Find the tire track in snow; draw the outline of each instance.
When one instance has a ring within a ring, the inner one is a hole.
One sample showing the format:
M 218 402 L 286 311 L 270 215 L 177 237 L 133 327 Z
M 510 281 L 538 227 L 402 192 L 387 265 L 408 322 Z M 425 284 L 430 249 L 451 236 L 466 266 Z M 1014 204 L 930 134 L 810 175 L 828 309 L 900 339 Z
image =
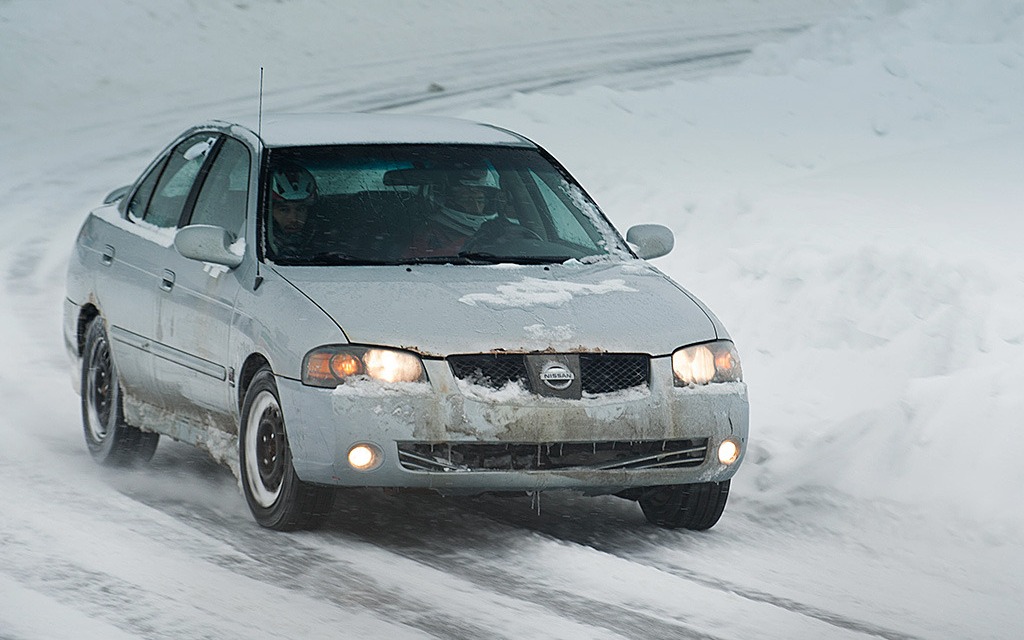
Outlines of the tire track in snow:
M 27 589 L 140 638 L 309 638 L 320 637 L 324 628 L 349 629 L 353 635 L 402 638 L 432 635 L 392 619 L 359 600 L 344 608 L 325 601 L 316 590 L 291 588 L 277 580 L 253 580 L 231 568 L 244 565 L 246 556 L 229 544 L 245 526 L 256 527 L 240 511 L 229 512 L 217 537 L 208 536 L 191 522 L 179 522 L 170 511 L 166 496 L 175 488 L 186 496 L 195 483 L 181 482 L 180 473 L 156 482 L 144 477 L 143 472 L 99 473 L 100 478 L 76 472 L 76 462 L 54 458 L 32 467 L 13 467 L 8 489 L 13 496 L 31 489 L 51 507 L 41 511 L 15 502 L 9 504 L 0 520 L 0 573 Z M 223 474 L 206 478 L 209 492 L 223 495 Z M 129 485 L 125 491 L 104 490 L 103 480 Z M 263 555 L 275 556 L 276 547 L 259 549 Z M 53 483 L 54 476 L 67 479 L 69 484 Z M 152 507 L 139 495 L 164 505 Z M 297 562 L 296 580 L 306 566 Z M 470 633 L 457 637 L 484 637 Z
M 790 598 L 783 597 L 756 588 L 725 580 L 710 574 L 689 569 L 652 558 L 649 554 L 637 555 L 638 546 L 656 545 L 652 542 L 644 542 L 633 532 L 624 532 L 621 525 L 612 525 L 589 518 L 586 526 L 565 527 L 561 522 L 540 519 L 525 523 L 509 516 L 509 510 L 492 503 L 481 503 L 479 513 L 500 522 L 510 521 L 516 524 L 522 524 L 534 531 L 558 540 L 594 549 L 624 560 L 649 567 L 698 585 L 753 602 L 767 605 L 808 618 L 817 620 L 837 628 L 868 636 L 896 640 L 923 640 L 922 636 L 907 633 L 840 614 L 836 612 Z M 661 538 L 682 536 L 703 536 L 707 533 L 654 531 L 647 529 L 650 538 Z
M 443 637 L 474 637 L 455 633 L 445 613 L 429 623 L 409 616 L 409 608 L 429 611 L 429 602 L 381 601 L 382 593 L 393 601 L 396 587 L 367 587 L 369 571 L 361 572 L 350 565 L 344 556 L 353 552 L 353 541 L 405 558 L 437 571 L 438 577 L 455 576 L 475 584 L 481 591 L 547 609 L 552 615 L 630 638 L 721 638 L 701 630 L 708 626 L 692 620 L 690 611 L 661 609 L 641 603 L 620 604 L 604 593 L 587 594 L 544 583 L 533 562 L 520 562 L 507 549 L 533 548 L 563 542 L 589 554 L 607 556 L 611 563 L 630 563 L 736 600 L 732 615 L 753 619 L 793 617 L 787 625 L 821 634 L 820 624 L 853 634 L 905 640 L 916 637 L 858 621 L 823 609 L 722 580 L 708 574 L 666 566 L 645 556 L 634 557 L 637 547 L 647 547 L 650 530 L 638 514 L 634 522 L 594 523 L 591 516 L 569 536 L 559 527 L 545 527 L 544 521 L 523 521 L 521 509 L 508 510 L 504 500 L 449 499 L 432 496 L 403 496 L 392 500 L 373 490 L 346 492 L 359 504 L 341 504 L 322 532 L 306 535 L 301 546 L 268 554 L 257 551 L 269 533 L 261 531 L 237 538 L 236 523 L 218 523 L 216 518 L 196 518 L 189 509 L 172 508 L 173 515 L 188 525 L 230 544 L 258 564 L 243 569 L 246 576 L 278 581 L 283 573 L 293 572 L 288 586 L 305 589 L 309 579 L 338 587 L 341 592 L 362 588 L 365 597 L 355 598 L 331 592 L 340 605 L 384 606 L 389 616 L 429 632 L 444 629 Z M 577 552 L 569 551 L 563 561 L 572 564 Z M 743 610 L 740 602 L 746 601 L 754 608 Z M 557 565 L 551 567 L 555 577 L 560 575 Z M 167 505 L 151 504 L 166 511 Z M 801 618 L 813 623 L 796 623 Z M 271 540 L 282 534 L 269 534 Z M 351 575 L 363 576 L 353 581 Z
M 722 580 L 710 575 L 675 567 L 667 568 L 659 565 L 658 569 L 692 582 L 727 593 L 736 595 L 750 601 L 768 604 L 810 618 L 816 619 L 836 627 L 862 634 L 892 640 L 925 640 L 920 636 L 916 636 L 858 620 L 788 598 L 780 597 L 764 591 Z M 657 566 L 649 561 L 632 561 L 651 566 Z
M 783 38 L 807 27 L 803 23 L 778 27 L 709 34 L 683 33 L 677 28 L 672 28 L 531 44 L 522 46 L 459 52 L 433 59 L 427 64 L 417 59 L 396 61 L 396 68 L 404 70 L 411 67 L 413 72 L 398 73 L 387 81 L 349 87 L 342 91 L 315 92 L 314 97 L 295 95 L 328 85 L 320 85 L 267 94 L 269 107 L 280 111 L 309 110 L 401 111 L 423 113 L 449 113 L 509 98 L 514 94 L 576 88 L 596 84 L 619 89 L 639 88 L 670 80 L 707 74 L 716 69 L 742 61 L 757 44 Z
M 767 617 L 766 608 L 779 610 L 784 618 L 797 616 L 787 624 L 796 629 L 802 625 L 794 620 L 802 618 L 810 622 L 808 633 L 820 634 L 818 623 L 860 636 L 864 635 L 903 640 L 912 640 L 914 636 L 863 622 L 823 609 L 723 580 L 709 574 L 667 566 L 663 563 L 635 555 L 638 547 L 648 546 L 646 533 L 676 537 L 675 533 L 651 529 L 633 506 L 626 502 L 620 504 L 635 513 L 635 519 L 613 517 L 614 525 L 603 519 L 602 507 L 617 503 L 607 500 L 598 510 L 599 523 L 588 517 L 580 526 L 577 520 L 569 526 L 563 521 L 552 531 L 545 530 L 544 520 L 522 519 L 523 511 L 510 507 L 505 500 L 487 498 L 456 501 L 438 497 L 403 509 L 403 516 L 428 519 L 432 509 L 453 510 L 441 523 L 460 522 L 437 535 L 422 536 L 406 528 L 404 532 L 392 533 L 383 521 L 361 529 L 346 522 L 345 531 L 357 533 L 369 542 L 401 548 L 409 556 L 442 570 L 454 571 L 483 585 L 491 585 L 502 592 L 547 603 L 552 610 L 565 612 L 634 638 L 717 637 L 695 629 L 708 626 L 688 624 L 686 612 L 663 610 L 643 610 L 643 602 L 629 607 L 544 585 L 533 574 L 518 575 L 517 571 L 534 568 L 531 562 L 510 565 L 491 561 L 497 554 L 487 550 L 519 545 L 532 547 L 553 542 L 571 544 L 589 554 L 595 553 L 613 560 L 639 566 L 756 605 L 750 610 L 734 609 L 735 616 L 749 615 L 755 620 Z M 485 544 L 469 543 L 472 551 L 449 542 L 474 540 L 483 533 Z M 573 504 L 573 511 L 594 498 L 580 498 Z M 565 553 L 564 563 L 572 564 L 575 552 Z M 363 512 L 354 521 L 367 517 Z M 565 530 L 573 531 L 574 535 L 564 535 Z
M 289 535 L 254 529 L 239 531 L 238 524 L 209 513 L 199 516 L 185 504 L 148 503 L 195 529 L 230 545 L 250 559 L 243 564 L 233 559 L 221 565 L 244 576 L 306 592 L 312 584 L 319 596 L 344 607 L 361 606 L 385 613 L 388 618 L 444 638 L 523 637 L 522 621 L 511 626 L 488 627 L 484 621 L 466 621 L 458 614 L 437 610 L 436 600 L 410 598 L 402 583 L 390 585 L 369 573 L 363 563 L 352 563 L 351 556 L 367 553 L 359 548 L 366 546 L 384 553 L 429 569 L 427 575 L 440 581 L 431 585 L 444 591 L 457 585 L 444 585 L 450 575 L 473 586 L 473 609 L 478 609 L 482 601 L 491 600 L 496 607 L 483 612 L 483 617 L 500 619 L 499 608 L 523 609 L 522 614 L 549 621 L 529 637 L 547 637 L 554 631 L 549 620 L 565 620 L 580 635 L 550 637 L 608 637 L 602 629 L 620 637 L 652 640 L 667 639 L 721 640 L 724 636 L 710 635 L 680 621 L 652 612 L 638 611 L 564 590 L 542 587 L 528 576 L 518 576 L 508 566 L 494 566 L 465 557 L 462 543 L 479 535 L 477 514 L 466 514 L 459 506 L 439 497 L 422 504 L 420 496 L 410 496 L 411 503 L 383 498 L 375 490 L 352 492 L 371 506 L 372 514 L 356 511 L 354 521 L 336 512 L 323 531 Z M 522 531 L 502 525 L 499 532 L 487 530 L 482 545 L 496 549 L 519 544 Z M 437 516 L 446 521 L 463 523 L 452 530 L 424 531 L 417 524 L 425 520 L 438 524 Z M 277 546 L 282 538 L 288 538 L 288 546 Z M 483 523 L 493 528 L 494 522 L 485 519 Z M 409 517 L 409 508 L 417 513 Z
M 242 576 L 313 597 L 346 610 L 370 610 L 387 619 L 437 637 L 474 639 L 478 638 L 557 637 L 610 637 L 584 619 L 564 621 L 560 615 L 550 615 L 534 602 L 510 597 L 500 590 L 479 589 L 441 566 L 431 566 L 372 541 L 336 535 L 333 531 L 284 534 L 264 530 L 249 522 L 242 523 L 206 510 L 199 512 L 186 502 L 148 501 L 146 496 L 136 496 L 140 501 L 177 519 L 185 526 L 231 547 L 237 553 L 207 558 L 210 562 Z M 460 603 L 468 591 L 472 591 L 471 611 L 460 610 Z M 416 590 L 417 583 L 426 588 Z

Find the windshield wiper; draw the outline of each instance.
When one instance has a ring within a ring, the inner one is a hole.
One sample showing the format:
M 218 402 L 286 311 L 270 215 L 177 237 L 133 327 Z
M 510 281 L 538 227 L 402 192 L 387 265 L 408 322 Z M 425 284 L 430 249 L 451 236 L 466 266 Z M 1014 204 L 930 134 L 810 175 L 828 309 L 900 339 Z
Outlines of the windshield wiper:
M 492 262 L 488 260 L 482 260 L 472 255 L 460 255 L 454 256 L 424 256 L 408 258 L 401 260 L 401 264 L 435 264 L 472 265 L 491 264 Z
M 505 256 L 487 252 L 460 252 L 457 257 L 493 264 L 503 263 L 526 264 L 555 264 L 565 262 L 573 258 L 566 256 Z
M 403 259 L 398 262 L 402 264 L 432 264 L 473 265 L 489 265 L 506 263 L 521 264 L 556 264 L 565 262 L 573 258 L 569 256 L 510 256 L 500 255 L 488 252 L 464 251 L 454 256 L 423 256 Z
M 331 251 L 318 253 L 312 256 L 278 258 L 275 263 L 286 266 L 365 266 L 394 265 L 398 263 L 392 261 L 373 258 L 357 257 L 344 252 Z

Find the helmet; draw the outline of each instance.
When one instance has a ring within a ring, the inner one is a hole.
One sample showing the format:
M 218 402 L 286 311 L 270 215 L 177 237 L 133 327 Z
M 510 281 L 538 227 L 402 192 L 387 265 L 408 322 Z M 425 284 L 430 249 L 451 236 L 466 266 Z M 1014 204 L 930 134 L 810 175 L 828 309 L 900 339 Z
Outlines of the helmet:
M 272 198 L 277 201 L 300 202 L 311 204 L 317 199 L 317 185 L 313 176 L 306 168 L 293 164 L 284 164 L 274 168 L 271 173 L 271 188 Z
M 461 163 L 446 171 L 442 181 L 434 186 L 431 193 L 440 214 L 437 222 L 461 232 L 474 232 L 485 222 L 496 217 L 489 206 L 498 188 L 496 177 L 486 165 L 470 165 Z
M 453 171 L 448 172 L 446 176 L 449 186 L 456 186 L 460 185 L 468 187 L 473 187 L 491 189 L 497 189 L 498 185 L 496 177 L 492 173 L 486 165 L 472 166 L 460 163 Z
M 467 213 L 481 215 L 488 202 L 498 188 L 496 178 L 488 170 L 486 166 L 468 168 L 461 168 L 448 174 L 445 192 L 447 206 Z

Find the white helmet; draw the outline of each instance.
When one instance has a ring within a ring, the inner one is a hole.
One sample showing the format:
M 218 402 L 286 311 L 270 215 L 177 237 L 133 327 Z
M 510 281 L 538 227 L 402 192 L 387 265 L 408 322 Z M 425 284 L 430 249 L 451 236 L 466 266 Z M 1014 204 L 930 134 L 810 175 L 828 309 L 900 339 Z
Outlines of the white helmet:
M 447 173 L 444 182 L 435 186 L 432 194 L 441 216 L 437 221 L 460 232 L 475 232 L 486 222 L 497 217 L 493 210 L 493 195 L 498 189 L 497 178 L 485 166 L 468 168 L 463 166 Z
M 294 164 L 286 164 L 273 168 L 271 176 L 271 190 L 272 196 L 276 201 L 303 202 L 311 204 L 317 199 L 317 187 L 315 179 L 307 169 Z
M 492 173 L 486 165 L 470 167 L 466 165 L 456 166 L 454 171 L 447 172 L 446 177 L 448 186 L 461 186 L 495 190 L 499 187 L 497 180 L 497 176 Z

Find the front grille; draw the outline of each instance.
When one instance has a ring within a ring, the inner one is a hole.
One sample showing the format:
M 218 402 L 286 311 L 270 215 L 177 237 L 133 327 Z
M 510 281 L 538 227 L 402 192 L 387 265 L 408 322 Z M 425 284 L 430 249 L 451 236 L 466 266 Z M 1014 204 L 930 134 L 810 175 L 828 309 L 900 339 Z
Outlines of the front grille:
M 479 443 L 435 444 L 408 442 L 398 442 L 400 462 L 405 469 L 412 471 L 448 472 L 483 471 L 540 471 L 577 469 L 601 471 L 686 468 L 700 466 L 705 460 L 707 449 L 707 439 L 627 442 L 626 441 L 567 443 Z
M 474 354 L 448 357 L 448 361 L 455 377 L 479 385 L 492 388 L 500 388 L 511 382 L 520 382 L 529 388 L 529 383 L 525 357 L 521 354 Z
M 603 394 L 648 385 L 650 377 L 649 357 L 643 354 L 591 353 L 578 354 L 579 370 L 572 372 L 580 378 L 583 394 Z M 471 354 L 448 357 L 448 361 L 456 378 L 475 384 L 498 389 L 509 383 L 521 383 L 528 389 L 536 391 L 540 388 L 537 381 L 531 379 L 527 359 L 532 358 L 540 360 L 550 356 L 543 354 Z
M 649 376 L 649 358 L 641 354 L 580 354 L 580 363 L 583 393 L 598 394 L 608 393 L 648 384 Z

